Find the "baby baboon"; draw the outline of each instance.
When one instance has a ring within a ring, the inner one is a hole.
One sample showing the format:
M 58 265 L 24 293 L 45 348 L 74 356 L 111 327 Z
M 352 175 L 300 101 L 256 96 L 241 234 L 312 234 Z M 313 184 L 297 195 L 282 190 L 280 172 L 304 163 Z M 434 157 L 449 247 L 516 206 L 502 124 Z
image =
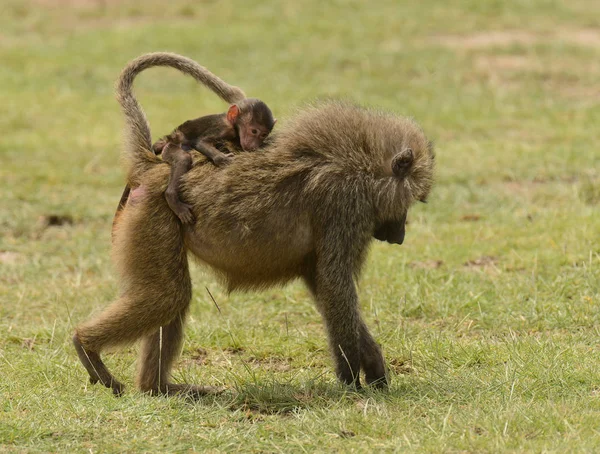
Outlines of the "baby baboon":
M 388 384 L 382 352 L 360 315 L 355 283 L 373 237 L 391 243 L 402 244 L 407 210 L 416 201 L 425 200 L 433 184 L 434 154 L 429 141 L 413 120 L 335 102 L 317 105 L 292 118 L 261 154 L 241 154 L 227 167 L 195 166 L 182 177 L 182 198 L 191 205 L 196 221 L 191 226 L 182 226 L 163 198 L 170 168 L 152 153 L 148 124 L 130 120 L 144 118 L 137 105 L 124 104 L 130 141 L 125 151 L 129 160 L 129 183 L 136 188 L 116 227 L 113 253 L 120 275 L 121 289 L 118 298 L 98 316 L 78 326 L 73 341 L 93 383 L 99 381 L 119 395 L 123 388 L 103 364 L 99 354 L 106 348 L 143 339 L 137 383 L 142 391 L 167 394 L 184 393 L 193 397 L 208 391 L 204 387 L 169 382 L 169 371 L 179 351 L 191 296 L 191 282 L 188 267 L 188 251 L 217 272 L 229 290 L 260 289 L 301 277 L 311 292 L 325 323 L 339 381 L 360 388 L 359 372 L 364 371 L 366 383 L 382 387 Z
M 267 105 L 261 101 L 253 98 L 246 98 L 244 92 L 237 87 L 229 85 L 208 70 L 191 59 L 173 53 L 157 52 L 142 55 L 128 64 L 118 80 L 117 95 L 128 121 L 137 126 L 137 132 L 145 141 L 150 135 L 149 125 L 133 93 L 133 83 L 137 75 L 146 69 L 159 66 L 172 67 L 191 76 L 214 92 L 222 99 L 231 104 L 227 114 L 211 115 L 188 121 L 179 126 L 171 135 L 163 137 L 152 146 L 156 153 L 160 154 L 168 140 L 180 143 L 185 151 L 195 148 L 206 156 L 216 165 L 227 163 L 232 159 L 218 148 L 250 150 L 258 148 L 272 129 L 276 121 Z M 172 164 L 173 172 L 172 183 L 169 187 L 170 205 L 183 222 L 191 222 L 189 208 L 178 199 L 177 190 L 180 176 L 188 170 L 191 158 L 185 153 L 174 152 L 162 157 Z M 127 184 L 122 194 L 113 223 L 114 225 L 129 197 L 130 188 Z
M 253 98 L 248 98 L 231 105 L 226 113 L 205 116 L 185 122 L 179 126 L 169 135 L 162 138 L 153 145 L 153 150 L 157 155 L 162 153 L 162 158 L 171 165 L 171 175 L 165 196 L 169 205 L 183 223 L 191 223 L 193 219 L 190 205 L 183 203 L 179 198 L 179 188 L 181 177 L 192 167 L 192 157 L 187 151 L 194 149 L 200 152 L 218 166 L 230 163 L 233 155 L 224 153 L 217 148 L 225 143 L 230 143 L 236 149 L 244 151 L 253 151 L 260 147 L 270 133 L 276 121 L 267 105 L 260 100 Z

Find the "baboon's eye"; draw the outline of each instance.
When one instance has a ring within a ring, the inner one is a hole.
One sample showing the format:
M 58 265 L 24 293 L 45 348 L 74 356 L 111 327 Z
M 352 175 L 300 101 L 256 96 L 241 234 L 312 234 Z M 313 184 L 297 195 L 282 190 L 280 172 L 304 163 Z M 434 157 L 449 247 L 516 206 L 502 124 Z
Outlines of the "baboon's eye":
M 252 129 L 251 132 L 254 136 L 255 135 L 258 133 L 258 130 L 256 129 Z

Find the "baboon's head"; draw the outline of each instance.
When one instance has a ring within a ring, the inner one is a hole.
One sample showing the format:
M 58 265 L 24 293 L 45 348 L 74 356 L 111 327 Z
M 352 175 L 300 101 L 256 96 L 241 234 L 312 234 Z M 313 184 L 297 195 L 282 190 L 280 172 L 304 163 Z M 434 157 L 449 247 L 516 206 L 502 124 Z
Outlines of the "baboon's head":
M 277 121 L 274 117 L 269 107 L 261 100 L 254 98 L 247 98 L 237 103 L 231 105 L 227 113 L 227 119 L 236 129 L 243 151 L 254 151 L 261 147 Z
M 325 189 L 323 193 L 328 193 L 327 188 L 339 183 L 341 192 L 345 193 L 347 203 L 353 196 L 372 207 L 372 212 L 362 211 L 363 215 L 371 217 L 373 225 L 373 236 L 377 239 L 400 245 L 404 239 L 404 226 L 408 209 L 414 202 L 426 200 L 433 184 L 434 156 L 432 144 L 417 123 L 408 118 L 359 107 L 342 102 L 326 102 L 305 110 L 285 126 L 278 142 L 280 149 L 296 150 L 298 161 L 309 156 L 315 161 L 315 185 L 321 184 Z
M 376 199 L 376 220 L 374 237 L 379 240 L 397 244 L 404 242 L 406 217 L 408 209 L 415 201 L 426 202 L 432 187 L 434 174 L 434 156 L 433 144 L 425 135 L 420 127 L 411 119 L 386 116 L 379 119 L 384 126 L 376 140 L 381 145 L 373 150 L 379 153 L 379 166 Z

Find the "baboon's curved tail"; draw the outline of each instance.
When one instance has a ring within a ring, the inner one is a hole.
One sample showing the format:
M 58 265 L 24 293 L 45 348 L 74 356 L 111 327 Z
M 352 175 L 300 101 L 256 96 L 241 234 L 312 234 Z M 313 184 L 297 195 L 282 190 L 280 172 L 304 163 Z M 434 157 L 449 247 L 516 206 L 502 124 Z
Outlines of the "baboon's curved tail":
M 144 163 L 156 162 L 157 160 L 151 151 L 151 136 L 150 127 L 143 110 L 133 94 L 133 83 L 136 76 L 141 72 L 151 67 L 162 66 L 172 67 L 191 76 L 211 90 L 227 103 L 233 103 L 241 101 L 246 97 L 243 91 L 239 88 L 228 84 L 205 68 L 189 58 L 177 54 L 165 52 L 157 52 L 145 54 L 131 61 L 122 71 L 116 84 L 117 99 L 121 106 L 126 118 L 126 141 L 125 148 L 126 156 L 130 162 L 134 174 L 136 168 L 143 171 Z

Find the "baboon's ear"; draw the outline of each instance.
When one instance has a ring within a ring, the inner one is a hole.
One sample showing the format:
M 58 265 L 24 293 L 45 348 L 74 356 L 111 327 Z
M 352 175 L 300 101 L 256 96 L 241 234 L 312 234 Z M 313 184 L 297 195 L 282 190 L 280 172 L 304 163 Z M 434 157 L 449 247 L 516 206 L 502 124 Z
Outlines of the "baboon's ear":
M 231 124 L 235 123 L 239 114 L 239 108 L 236 104 L 232 104 L 229 108 L 227 114 L 227 119 Z
M 394 156 L 391 163 L 392 169 L 393 174 L 400 178 L 405 178 L 408 174 L 412 166 L 414 158 L 413 152 L 411 148 L 407 148 Z

